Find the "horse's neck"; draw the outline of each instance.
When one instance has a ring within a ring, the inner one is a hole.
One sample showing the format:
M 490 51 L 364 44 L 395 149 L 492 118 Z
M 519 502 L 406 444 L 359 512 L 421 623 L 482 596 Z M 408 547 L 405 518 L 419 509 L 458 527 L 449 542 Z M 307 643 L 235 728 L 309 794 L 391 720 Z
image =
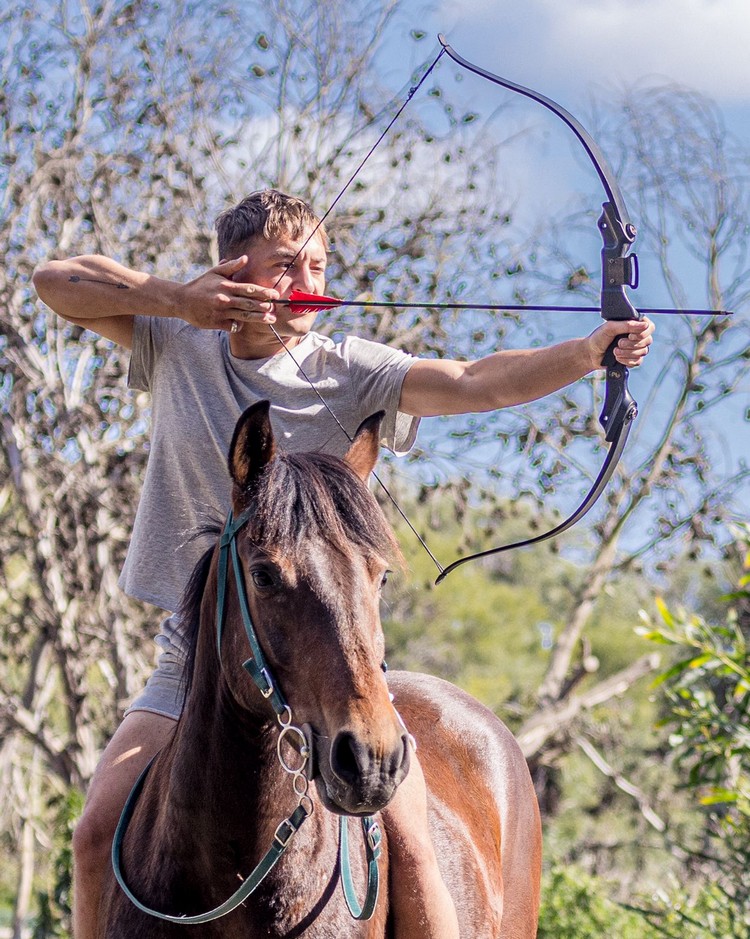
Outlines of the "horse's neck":
M 195 812 L 210 818 L 211 840 L 219 839 L 231 829 L 231 838 L 236 840 L 237 828 L 251 822 L 249 830 L 263 837 L 256 822 L 274 812 L 273 803 L 278 798 L 282 775 L 275 760 L 275 728 L 268 723 L 257 722 L 234 709 L 227 691 L 219 680 L 217 687 L 211 688 L 210 681 L 194 687 L 177 728 L 170 750 L 168 784 L 173 824 L 195 830 Z
M 276 753 L 277 729 L 271 724 L 258 728 L 245 724 L 222 701 L 222 692 L 212 707 L 210 694 L 194 689 L 163 766 L 168 783 L 162 827 L 172 845 L 179 845 L 182 860 L 172 876 L 184 882 L 186 875 L 197 893 L 210 884 L 218 893 L 205 895 L 206 908 L 225 899 L 239 885 L 238 876 L 246 877 L 273 843 L 277 825 L 291 814 L 298 802 L 290 776 L 281 770 Z M 289 851 L 245 905 L 258 936 L 284 934 L 309 917 L 313 921 L 338 891 L 337 842 L 337 820 L 318 806 L 291 843 Z M 349 930 L 352 937 L 371 935 L 366 924 L 357 925 L 337 906 L 322 915 L 327 924 L 320 935 L 334 935 Z M 165 862 L 164 853 L 159 852 L 162 868 Z

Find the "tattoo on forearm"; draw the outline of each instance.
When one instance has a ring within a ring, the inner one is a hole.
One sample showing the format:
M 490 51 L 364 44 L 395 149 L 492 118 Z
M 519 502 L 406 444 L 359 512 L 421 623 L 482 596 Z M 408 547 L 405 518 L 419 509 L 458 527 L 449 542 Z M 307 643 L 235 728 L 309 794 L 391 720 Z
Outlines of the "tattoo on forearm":
M 81 277 L 77 275 L 73 275 L 69 277 L 69 282 L 77 283 L 82 281 L 87 282 L 103 284 L 103 285 L 116 287 L 118 289 L 129 289 L 128 285 L 121 282 L 114 283 L 107 281 L 96 279 Z

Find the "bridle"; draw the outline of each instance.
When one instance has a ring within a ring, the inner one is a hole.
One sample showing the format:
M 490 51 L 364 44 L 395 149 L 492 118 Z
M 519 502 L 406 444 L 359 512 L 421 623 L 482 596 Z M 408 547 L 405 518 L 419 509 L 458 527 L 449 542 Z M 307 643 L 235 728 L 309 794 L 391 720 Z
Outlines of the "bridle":
M 147 906 L 136 897 L 125 881 L 121 863 L 121 850 L 125 835 L 147 776 L 157 756 L 150 761 L 137 780 L 124 806 L 113 840 L 111 856 L 113 870 L 117 882 L 128 898 L 139 910 L 155 918 L 177 924 L 199 924 L 213 921 L 233 911 L 251 895 L 278 863 L 305 820 L 313 814 L 314 804 L 309 792 L 311 778 L 312 734 L 308 737 L 301 728 L 293 723 L 293 714 L 272 674 L 258 639 L 250 612 L 246 585 L 237 547 L 237 536 L 252 517 L 254 509 L 250 506 L 235 518 L 230 511 L 219 542 L 218 585 L 216 617 L 217 649 L 220 662 L 230 564 L 230 559 L 238 596 L 242 620 L 252 655 L 242 664 L 261 694 L 273 707 L 280 730 L 277 742 L 277 755 L 281 768 L 292 777 L 292 786 L 298 802 L 293 812 L 278 825 L 271 845 L 251 873 L 228 899 L 214 909 L 196 915 L 179 915 L 167 914 Z M 349 860 L 347 817 L 342 815 L 339 824 L 339 866 L 344 897 L 350 913 L 356 920 L 369 920 L 374 913 L 379 891 L 379 861 L 382 837 L 378 822 L 370 815 L 361 819 L 365 843 L 367 870 L 367 891 L 363 905 L 357 901 Z M 300 752 L 301 764 L 297 767 L 289 765 L 281 749 L 285 738 Z

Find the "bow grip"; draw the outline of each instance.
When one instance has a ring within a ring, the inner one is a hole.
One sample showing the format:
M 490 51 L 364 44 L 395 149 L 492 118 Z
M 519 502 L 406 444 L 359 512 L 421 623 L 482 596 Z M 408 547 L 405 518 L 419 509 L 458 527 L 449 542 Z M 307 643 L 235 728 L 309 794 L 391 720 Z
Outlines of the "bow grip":
M 605 438 L 607 442 L 611 442 L 618 437 L 625 422 L 632 422 L 637 415 L 637 404 L 630 393 L 628 386 L 629 369 L 615 360 L 614 353 L 619 337 L 610 344 L 603 358 L 602 363 L 606 369 L 605 395 L 603 407 L 599 417 L 599 421 L 605 432 Z

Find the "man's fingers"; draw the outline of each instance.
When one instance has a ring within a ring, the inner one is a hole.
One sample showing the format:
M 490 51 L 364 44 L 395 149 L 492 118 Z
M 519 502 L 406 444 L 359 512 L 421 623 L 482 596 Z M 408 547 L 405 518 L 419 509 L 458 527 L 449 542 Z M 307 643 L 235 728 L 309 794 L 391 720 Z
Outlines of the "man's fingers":
M 271 315 L 275 318 L 275 310 L 274 301 L 279 298 L 279 292 L 273 289 L 261 287 L 256 285 L 228 282 L 226 286 L 226 301 L 230 309 L 239 312 L 244 315 Z
M 601 367 L 602 359 L 610 345 L 615 341 L 614 352 L 615 358 L 623 365 L 634 366 L 639 364 L 647 353 L 653 341 L 654 323 L 647 318 L 640 320 L 607 321 L 598 327 L 590 336 L 592 356 L 592 361 L 596 363 L 594 367 Z
M 243 255 L 237 258 L 228 260 L 222 260 L 211 270 L 215 273 L 218 273 L 228 277 L 240 270 L 247 264 L 248 260 L 247 255 Z
M 264 297 L 237 296 L 233 294 L 222 298 L 223 302 L 221 311 L 222 315 L 231 315 L 237 318 L 248 319 L 264 318 L 270 316 L 275 320 L 275 311 L 273 303 Z

